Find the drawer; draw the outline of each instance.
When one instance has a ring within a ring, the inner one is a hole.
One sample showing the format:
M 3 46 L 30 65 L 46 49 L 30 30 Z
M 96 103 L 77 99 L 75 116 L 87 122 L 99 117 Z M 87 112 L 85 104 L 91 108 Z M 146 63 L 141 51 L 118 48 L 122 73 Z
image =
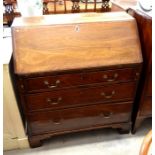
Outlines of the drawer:
M 21 82 L 20 84 L 22 88 L 23 89 L 28 92 L 51 90 L 59 88 L 62 88 L 76 86 L 91 84 L 99 83 L 116 82 L 124 82 L 128 81 L 135 80 L 139 74 L 139 69 L 130 68 L 126 68 L 124 69 L 120 69 L 104 71 L 88 72 L 84 73 L 76 73 L 59 75 L 53 76 L 39 77 L 33 78 L 29 78 L 24 80 L 23 85 Z
M 130 121 L 130 116 L 132 104 L 128 102 L 126 103 L 114 104 L 110 104 L 104 105 L 106 104 L 100 104 L 94 105 L 75 108 L 63 109 L 65 110 L 47 111 L 37 112 L 28 116 L 28 125 L 29 131 L 32 135 L 43 134 L 50 132 L 52 133 L 67 131 L 78 130 L 95 126 L 100 126 L 115 123 L 126 122 Z
M 148 115 L 152 115 L 152 97 L 146 97 L 143 102 L 141 107 L 140 108 L 140 115 L 144 115 L 144 116 Z
M 50 92 L 39 93 L 31 94 L 25 96 L 26 105 L 27 109 L 29 112 L 37 110 L 46 109 L 55 109 L 68 107 L 72 107 L 84 105 L 89 104 L 103 103 L 117 101 L 124 101 L 133 100 L 135 94 L 136 84 L 133 82 L 128 82 L 130 83 L 117 84 L 100 86 L 96 87 L 79 88 L 58 90 L 54 90 Z

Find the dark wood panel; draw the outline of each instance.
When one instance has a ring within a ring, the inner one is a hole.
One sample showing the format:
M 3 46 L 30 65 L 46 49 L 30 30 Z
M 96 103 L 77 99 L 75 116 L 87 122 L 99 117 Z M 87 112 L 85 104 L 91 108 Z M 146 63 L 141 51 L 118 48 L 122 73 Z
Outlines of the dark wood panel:
M 115 101 L 124 101 L 133 100 L 134 98 L 135 93 L 136 85 L 133 81 L 129 83 L 119 84 L 108 85 L 95 87 L 81 88 L 68 89 L 64 90 L 60 90 L 48 92 L 34 94 L 30 94 L 25 96 L 26 103 L 25 103 L 28 110 L 29 111 L 33 111 L 43 109 L 48 109 L 63 108 L 77 106 L 88 104 L 101 103 L 103 103 Z
M 146 95 L 151 97 L 152 95 L 152 74 L 150 74 L 148 78 L 148 81 L 146 91 Z
M 74 108 L 62 110 L 52 111 L 47 111 L 35 113 L 31 115 L 28 115 L 29 124 L 28 122 L 28 124 L 31 131 L 31 135 L 34 135 L 51 132 L 55 132 L 69 130 L 85 128 L 90 127 L 97 125 L 101 125 L 114 123 L 121 122 L 126 122 L 130 120 L 130 114 L 132 105 L 133 104 L 129 103 L 122 104 L 124 103 L 120 104 L 110 104 L 106 105 L 102 104 L 95 105 L 82 107 L 79 107 L 75 109 Z
M 138 87 L 133 114 L 133 127 L 132 132 L 135 133 L 137 128 L 138 128 L 142 121 L 146 118 L 151 117 L 152 101 L 151 97 L 152 95 L 152 52 L 152 17 L 147 14 L 149 13 L 144 11 L 146 10 L 140 11 L 141 10 L 128 9 L 128 13 L 134 17 L 136 19 L 139 32 L 140 42 L 141 40 L 141 45 L 143 60 L 143 64 L 142 71 L 139 84 Z
M 143 102 L 139 110 L 140 110 L 140 115 L 146 116 L 150 116 L 152 113 L 152 97 L 146 97 Z
M 19 84 L 24 86 L 24 90 L 28 92 L 38 92 L 43 91 L 56 89 L 68 87 L 84 85 L 98 83 L 107 83 L 125 82 L 139 79 L 140 69 L 134 68 L 124 68 L 122 69 L 117 69 L 104 71 L 88 72 L 83 72 L 85 71 L 78 73 L 66 74 L 53 76 L 49 76 L 32 78 L 26 78 L 24 81 L 23 79 L 23 84 L 21 83 Z

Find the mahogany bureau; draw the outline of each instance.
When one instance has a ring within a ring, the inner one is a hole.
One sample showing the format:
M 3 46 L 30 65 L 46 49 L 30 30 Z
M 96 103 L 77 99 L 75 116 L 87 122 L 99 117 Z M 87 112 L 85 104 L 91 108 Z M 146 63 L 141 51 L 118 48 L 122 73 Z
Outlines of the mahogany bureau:
M 19 98 L 19 105 L 23 118 L 26 123 L 25 128 L 26 126 L 29 141 L 31 147 L 35 147 L 40 146 L 42 141 L 54 135 L 100 128 L 110 127 L 119 129 L 120 133 L 130 132 L 131 123 L 131 115 L 138 82 L 141 71 L 142 60 L 140 44 L 135 19 L 123 11 L 115 13 L 86 13 L 67 15 L 54 15 L 38 17 L 20 18 L 15 19 L 12 27 L 13 45 L 13 63 L 11 71 L 13 73 L 15 86 L 17 90 L 17 95 Z

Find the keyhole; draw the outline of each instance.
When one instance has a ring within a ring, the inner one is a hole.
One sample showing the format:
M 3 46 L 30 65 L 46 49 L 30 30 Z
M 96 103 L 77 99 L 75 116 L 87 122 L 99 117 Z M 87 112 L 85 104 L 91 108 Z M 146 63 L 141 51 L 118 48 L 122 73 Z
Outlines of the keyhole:
M 78 25 L 75 26 L 75 31 L 78 32 L 80 31 L 80 29 Z

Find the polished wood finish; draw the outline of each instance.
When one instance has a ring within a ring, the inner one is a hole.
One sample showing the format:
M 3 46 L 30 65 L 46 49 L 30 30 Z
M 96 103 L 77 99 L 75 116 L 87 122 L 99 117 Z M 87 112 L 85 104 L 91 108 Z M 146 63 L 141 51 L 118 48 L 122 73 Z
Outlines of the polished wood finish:
M 41 19 L 41 23 L 36 23 L 32 27 L 27 20 L 22 20 L 21 25 L 14 23 L 13 32 L 13 43 L 14 47 L 13 62 L 13 75 L 15 76 L 17 95 L 20 99 L 19 104 L 22 108 L 24 119 L 26 122 L 28 136 L 31 147 L 36 147 L 41 145 L 42 141 L 52 136 L 66 133 L 91 130 L 93 129 L 110 127 L 119 129 L 119 133 L 129 133 L 131 126 L 131 115 L 138 82 L 141 73 L 142 61 L 141 52 L 136 24 L 134 19 L 122 12 L 117 14 L 81 14 L 72 16 L 72 20 L 63 24 L 62 22 L 48 25 L 46 21 L 44 26 Z M 58 27 L 65 32 L 65 35 L 57 31 Z M 29 33 L 33 33 L 33 42 L 29 40 L 30 38 Z M 36 34 L 37 31 L 45 29 L 44 33 Z M 81 21 L 79 28 L 77 22 Z M 51 34 L 52 31 L 55 35 L 54 38 Z M 50 21 L 51 24 L 56 21 Z M 66 15 L 57 17 L 64 17 Z
M 19 83 L 21 92 L 22 91 L 30 92 L 37 92 L 48 91 L 57 89 L 70 87 L 87 85 L 94 84 L 95 84 L 116 83 L 128 81 L 130 82 L 131 81 L 138 79 L 139 77 L 140 68 L 125 68 L 121 69 L 110 70 L 87 71 L 83 71 L 79 74 L 80 73 L 75 73 L 65 74 L 46 76 L 42 77 L 42 76 L 28 78 L 24 78 L 22 82 L 21 80 Z
M 127 122 L 130 120 L 130 113 L 132 105 L 131 103 L 113 104 L 99 104 L 88 106 L 79 107 L 66 109 L 53 111 L 46 111 L 34 113 L 27 116 L 28 118 L 28 125 L 30 126 L 31 130 L 30 136 L 31 135 L 35 135 L 40 134 L 60 132 L 68 130 L 72 130 L 76 129 L 77 130 L 82 128 L 86 128 L 96 126 L 100 126 L 100 125 L 116 123 Z
M 25 102 L 28 111 L 33 111 L 45 109 L 56 109 L 60 108 L 73 107 L 83 105 L 101 103 L 124 101 L 133 100 L 135 94 L 136 84 L 132 82 L 133 83 L 119 84 L 107 85 L 95 87 L 79 88 L 74 88 L 65 90 L 58 90 L 50 92 L 39 93 L 35 94 L 30 94 L 25 96 Z
M 152 75 L 153 74 L 149 75 L 148 79 L 148 83 L 146 89 L 146 95 L 152 97 Z
M 46 17 L 52 21 L 48 22 L 45 17 L 40 17 L 44 19 L 38 23 L 37 21 L 37 25 L 30 27 L 31 23 L 27 22 L 26 27 L 18 26 L 23 19 L 15 20 L 12 29 L 12 35 L 16 37 L 13 38 L 13 45 L 15 52 L 13 54 L 15 66 L 15 72 L 18 74 L 31 74 L 41 72 L 49 72 L 66 70 L 108 66 L 117 65 L 138 63 L 142 63 L 142 58 L 140 52 L 141 50 L 136 28 L 136 23 L 134 19 L 123 11 L 118 13 L 108 13 L 102 14 L 90 13 L 86 14 L 58 15 L 53 15 Z M 49 26 L 42 26 L 42 24 L 45 20 L 45 25 L 52 24 Z M 70 18 L 63 23 L 62 19 L 68 19 L 69 16 Z M 29 34 L 33 34 L 29 40 Z M 26 21 L 30 20 L 26 17 Z M 55 29 L 60 29 L 56 32 Z M 108 51 L 108 54 L 105 52 Z M 81 23 L 85 22 L 85 24 Z
M 131 14 L 136 19 L 138 27 L 141 44 L 142 49 L 142 53 L 144 62 L 140 81 L 137 96 L 135 102 L 135 106 L 133 114 L 133 128 L 132 132 L 135 133 L 138 127 L 145 118 L 152 117 L 152 17 L 147 15 L 146 13 L 141 11 L 130 9 L 129 8 L 128 13 Z
M 109 13 L 87 13 L 69 14 L 64 14 L 52 15 L 48 15 L 32 17 L 24 17 L 16 18 L 14 22 L 13 23 L 12 28 L 15 27 L 17 28 L 14 30 L 17 30 L 24 26 L 27 26 L 26 29 L 30 29 L 30 27 L 34 30 L 34 27 L 31 26 L 37 26 L 37 28 L 40 28 L 40 26 L 50 26 L 50 27 L 55 26 L 60 26 L 66 24 L 82 24 L 83 22 L 88 23 L 109 22 L 114 22 L 121 21 L 123 22 L 127 20 L 128 21 L 132 20 L 131 21 L 131 24 L 134 19 L 134 18 L 127 14 L 123 11 L 119 11 L 121 12 Z M 21 33 L 21 31 L 14 32 L 16 33 L 19 32 Z M 45 27 L 45 29 L 49 28 L 49 27 Z M 23 31 L 24 33 L 24 28 Z M 103 24 L 105 23 L 101 23 Z M 75 30 L 77 30 L 76 28 Z M 134 25 L 134 22 L 133 23 Z
M 143 101 L 144 104 L 142 106 L 139 110 L 140 110 L 140 115 L 145 117 L 146 116 L 151 116 L 152 114 L 152 97 L 145 97 Z

